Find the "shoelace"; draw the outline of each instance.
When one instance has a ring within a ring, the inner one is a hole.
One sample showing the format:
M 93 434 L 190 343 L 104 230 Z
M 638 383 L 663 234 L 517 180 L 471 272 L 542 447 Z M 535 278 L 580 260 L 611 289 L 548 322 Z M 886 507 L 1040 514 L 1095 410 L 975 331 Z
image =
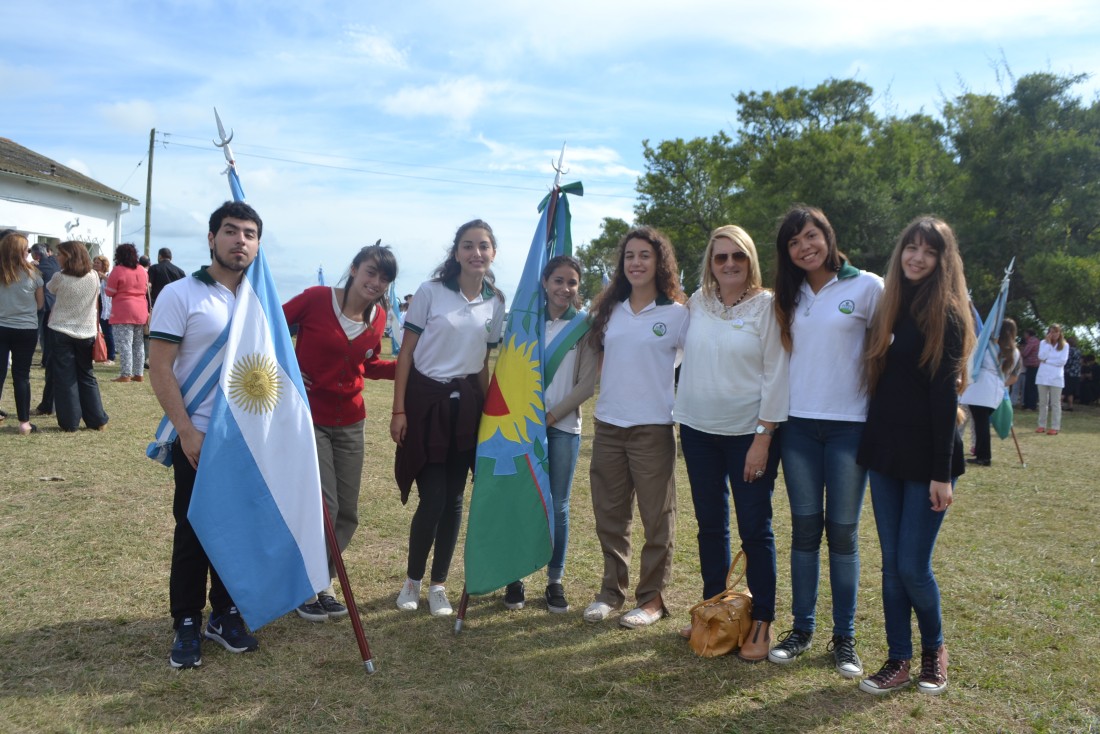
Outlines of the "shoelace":
M 897 676 L 904 666 L 904 661 L 898 660 L 888 660 L 879 671 L 869 679 L 877 685 L 881 686 Z
M 938 682 L 942 679 L 939 662 L 939 650 L 927 651 L 922 652 L 922 658 L 920 680 L 934 680 Z
M 839 637 L 830 642 L 828 650 L 834 652 L 837 660 L 843 664 L 849 663 L 853 664 L 857 664 L 857 657 L 855 651 L 855 642 L 854 638 L 846 637 Z
M 799 630 L 793 629 L 780 634 L 777 647 L 775 648 L 790 653 L 796 649 L 804 646 L 809 636 Z

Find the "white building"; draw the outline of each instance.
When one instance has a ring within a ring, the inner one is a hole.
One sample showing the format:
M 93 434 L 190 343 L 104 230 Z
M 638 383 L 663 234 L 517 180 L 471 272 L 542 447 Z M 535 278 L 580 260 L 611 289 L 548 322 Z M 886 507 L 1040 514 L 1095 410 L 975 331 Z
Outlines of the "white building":
M 0 138 L 0 230 L 11 228 L 26 234 L 31 244 L 75 240 L 87 243 L 90 255 L 105 254 L 112 258 L 115 245 L 120 244 L 121 218 L 139 201 L 110 188 L 74 170 L 21 146 L 6 138 Z

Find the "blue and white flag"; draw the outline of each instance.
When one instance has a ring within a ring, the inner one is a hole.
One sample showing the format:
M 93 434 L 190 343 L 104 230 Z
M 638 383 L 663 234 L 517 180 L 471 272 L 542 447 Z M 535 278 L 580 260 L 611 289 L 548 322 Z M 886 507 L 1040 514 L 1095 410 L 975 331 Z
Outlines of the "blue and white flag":
M 403 335 L 403 329 L 404 317 L 400 309 L 397 298 L 396 281 L 391 281 L 388 293 L 388 299 L 390 307 L 387 317 L 387 325 L 389 330 L 392 343 L 392 352 L 395 357 L 399 354 Z
M 310 411 L 293 345 L 278 295 L 262 247 L 238 287 L 208 429 L 204 440 L 188 517 L 208 557 L 248 625 L 254 630 L 290 611 L 329 584 L 319 466 Z M 228 149 L 230 189 L 236 202 L 245 198 Z
M 249 626 L 254 630 L 288 612 L 330 583 L 322 515 L 320 476 L 311 416 L 291 339 L 262 247 L 239 286 L 208 431 L 204 441 L 188 517 L 206 552 Z
M 970 382 L 975 382 L 978 378 L 986 351 L 990 354 L 995 363 L 999 363 L 999 348 L 997 344 L 1005 315 L 1011 275 L 1013 271 L 1015 258 L 1013 257 L 1005 271 L 999 292 L 984 323 L 981 320 L 979 315 L 976 319 L 976 326 L 979 333 L 974 352 L 970 355 L 968 365 Z

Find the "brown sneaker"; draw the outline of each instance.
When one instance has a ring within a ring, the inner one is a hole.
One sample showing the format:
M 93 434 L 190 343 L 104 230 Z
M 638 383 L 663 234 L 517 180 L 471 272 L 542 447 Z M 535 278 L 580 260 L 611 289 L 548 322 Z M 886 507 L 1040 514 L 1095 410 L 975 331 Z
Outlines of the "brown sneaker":
M 131 376 L 120 376 L 110 381 L 112 382 L 119 383 L 127 383 L 131 382 Z
M 753 624 L 748 637 L 738 652 L 738 657 L 742 660 L 752 663 L 760 662 L 767 658 L 772 642 L 772 635 L 769 622 L 760 620 L 753 620 Z
M 136 375 L 131 378 L 132 383 L 133 382 L 139 382 L 139 383 L 144 381 L 144 379 L 143 375 Z
M 910 675 L 910 660 L 888 659 L 877 673 L 861 681 L 859 685 L 860 690 L 875 695 L 883 695 L 908 686 L 912 681 Z
M 930 649 L 922 650 L 921 661 L 921 670 L 918 682 L 918 688 L 919 692 L 930 695 L 939 695 L 947 688 L 947 678 L 948 654 L 945 645 L 941 644 L 937 649 Z

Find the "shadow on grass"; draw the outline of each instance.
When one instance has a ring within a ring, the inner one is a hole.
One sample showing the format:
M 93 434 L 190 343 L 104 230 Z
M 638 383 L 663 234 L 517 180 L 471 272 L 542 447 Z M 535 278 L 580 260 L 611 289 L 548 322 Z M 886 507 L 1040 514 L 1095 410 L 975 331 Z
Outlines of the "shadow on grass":
M 0 661 L 0 707 L 16 730 L 225 729 L 297 731 L 336 720 L 374 723 L 379 731 L 417 728 L 432 731 L 582 731 L 644 727 L 658 731 L 781 731 L 841 722 L 877 703 L 832 672 L 831 658 L 815 648 L 794 666 L 750 665 L 731 656 L 704 660 L 691 653 L 670 619 L 641 632 L 622 629 L 614 616 L 603 624 L 585 624 L 578 609 L 551 616 L 538 602 L 519 612 L 504 610 L 498 594 L 472 599 L 463 633 L 454 635 L 454 617 L 432 618 L 424 608 L 412 613 L 396 611 L 389 596 L 359 602 L 378 673 L 369 677 L 363 671 L 349 621 L 314 625 L 289 614 L 259 631 L 260 651 L 236 656 L 209 642 L 203 645 L 203 665 L 195 671 L 173 671 L 167 661 L 172 635 L 168 618 L 93 619 L 9 633 L 0 638 L 5 654 Z

